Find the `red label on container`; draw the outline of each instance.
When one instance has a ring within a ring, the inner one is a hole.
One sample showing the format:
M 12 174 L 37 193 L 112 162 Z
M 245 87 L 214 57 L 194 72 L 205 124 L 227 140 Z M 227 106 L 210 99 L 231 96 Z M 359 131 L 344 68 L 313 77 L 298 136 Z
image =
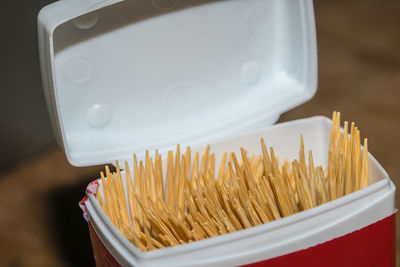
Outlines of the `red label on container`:
M 246 267 L 280 267 L 285 266 L 308 267 L 318 266 L 331 267 L 343 266 L 344 267 L 355 267 L 359 266 L 366 267 L 393 267 L 395 264 L 395 219 L 396 213 L 382 220 L 356 231 L 315 246 L 274 258 L 246 265 Z M 89 228 L 97 267 L 110 266 L 121 266 L 114 258 L 104 245 L 90 223 Z
M 103 243 L 93 227 L 89 221 L 89 230 L 92 243 L 92 246 L 95 259 L 97 267 L 106 267 L 121 266 L 115 259 L 107 249 Z
M 251 267 L 277 267 L 288 266 L 305 267 L 314 266 L 335 267 L 339 266 L 344 267 L 356 267 L 360 266 L 365 267 L 391 267 L 395 266 L 395 218 L 396 214 L 394 214 L 378 222 L 351 233 L 315 246 L 271 259 L 251 264 L 244 266 Z

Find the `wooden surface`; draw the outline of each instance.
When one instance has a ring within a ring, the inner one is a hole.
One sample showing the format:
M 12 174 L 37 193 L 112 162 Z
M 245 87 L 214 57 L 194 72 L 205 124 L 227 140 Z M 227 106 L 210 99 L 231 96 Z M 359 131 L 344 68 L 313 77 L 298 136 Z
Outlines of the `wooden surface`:
M 333 110 L 341 111 L 345 119 L 357 122 L 361 130 L 362 135 L 369 138 L 370 150 L 387 171 L 396 185 L 400 186 L 400 123 L 400 30 L 400 1 L 347 1 L 321 0 L 316 3 L 316 10 L 319 56 L 319 86 L 317 94 L 311 101 L 283 115 L 281 121 L 289 120 L 316 115 L 325 115 L 330 116 Z M 93 263 L 87 228 L 78 208 L 78 202 L 84 193 L 85 185 L 96 176 L 101 167 L 75 168 L 69 165 L 62 151 L 54 146 L 36 156 L 9 168 L 0 179 L 0 266 L 89 266 Z M 397 236 L 397 247 L 399 247 L 399 230 Z

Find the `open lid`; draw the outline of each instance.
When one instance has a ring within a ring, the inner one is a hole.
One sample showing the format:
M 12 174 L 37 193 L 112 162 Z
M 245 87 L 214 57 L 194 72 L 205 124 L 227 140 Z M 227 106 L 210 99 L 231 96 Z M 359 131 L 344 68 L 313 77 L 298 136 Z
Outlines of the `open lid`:
M 312 0 L 125 0 L 60 0 L 42 9 L 38 17 L 40 58 L 43 84 L 51 118 L 58 142 L 64 149 L 71 164 L 81 166 L 112 162 L 116 159 L 129 159 L 134 152 L 140 156 L 145 150 L 158 148 L 161 153 L 174 148 L 176 144 L 189 145 L 213 142 L 222 138 L 274 123 L 280 114 L 310 99 L 315 94 L 317 83 L 316 40 Z

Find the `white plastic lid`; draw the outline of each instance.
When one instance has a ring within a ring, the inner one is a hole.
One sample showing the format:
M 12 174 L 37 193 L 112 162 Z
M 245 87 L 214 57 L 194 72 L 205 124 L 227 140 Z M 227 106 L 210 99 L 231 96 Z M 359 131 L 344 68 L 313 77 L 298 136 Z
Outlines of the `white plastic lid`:
M 40 56 L 43 84 L 51 117 L 58 141 L 64 149 L 71 164 L 81 166 L 112 162 L 116 159 L 128 159 L 134 153 L 142 154 L 145 150 L 158 148 L 161 153 L 174 148 L 176 144 L 191 145 L 210 142 L 274 123 L 280 114 L 310 99 L 315 94 L 317 83 L 317 68 L 316 41 L 313 8 L 311 0 L 133 0 L 61 0 L 42 9 L 38 18 Z

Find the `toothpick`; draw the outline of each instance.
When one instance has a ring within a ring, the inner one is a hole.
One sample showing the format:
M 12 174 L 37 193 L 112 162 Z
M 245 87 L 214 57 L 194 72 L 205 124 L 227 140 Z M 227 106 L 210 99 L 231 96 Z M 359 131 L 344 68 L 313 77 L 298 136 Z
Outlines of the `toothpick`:
M 265 141 L 261 139 L 261 154 L 249 154 L 245 148 L 240 148 L 241 156 L 239 160 L 234 153 L 223 152 L 218 171 L 215 167 L 216 157 L 208 145 L 203 154 L 195 153 L 194 159 L 188 146 L 183 154 L 178 144 L 175 152 L 169 151 L 166 159 L 165 184 L 163 178 L 163 168 L 161 156 L 156 149 L 154 158 L 150 157 L 150 152 L 146 151 L 145 160 L 138 162 L 135 154 L 133 158 L 133 170 L 129 169 L 129 164 L 125 161 L 125 174 L 121 171 L 118 160 L 116 164 L 116 172 L 112 174 L 107 165 L 104 173 L 100 172 L 103 193 L 97 192 L 96 198 L 101 208 L 123 235 L 141 251 L 147 251 L 185 244 L 206 238 L 230 233 L 279 219 L 336 199 L 368 186 L 368 140 L 364 139 L 364 148 L 361 153 L 360 132 L 353 122 L 349 132 L 349 123 L 345 121 L 343 131 L 340 128 L 340 112 L 333 113 L 328 156 L 328 164 L 325 170 L 320 166 L 315 166 L 313 153 L 310 149 L 306 162 L 304 139 L 301 134 L 298 159 L 290 163 L 286 158 L 280 163 L 274 149 L 266 146 Z

